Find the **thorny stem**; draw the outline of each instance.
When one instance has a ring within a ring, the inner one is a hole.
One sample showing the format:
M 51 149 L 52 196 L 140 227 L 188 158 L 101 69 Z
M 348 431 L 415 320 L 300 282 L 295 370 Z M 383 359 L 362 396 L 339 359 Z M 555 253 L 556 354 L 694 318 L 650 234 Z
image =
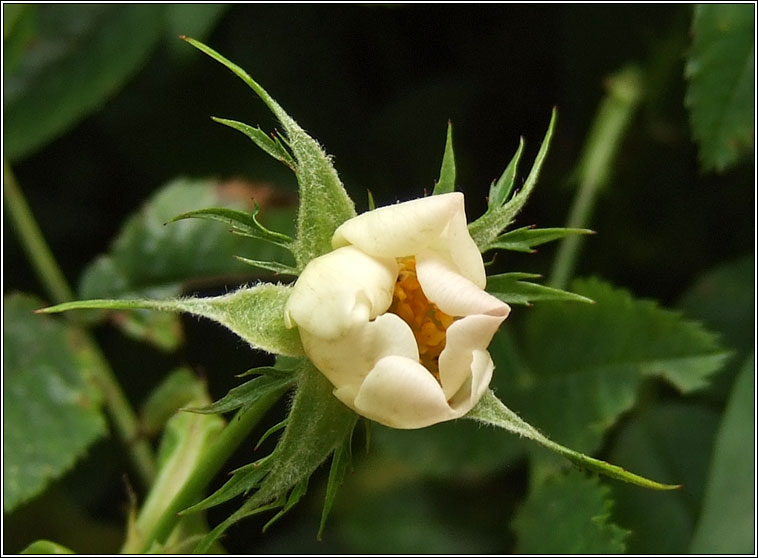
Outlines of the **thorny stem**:
M 9 164 L 4 160 L 3 178 L 5 199 L 8 203 L 9 214 L 17 232 L 20 242 L 45 289 L 52 300 L 59 303 L 72 300 L 74 295 L 54 257 L 26 201 Z M 120 437 L 125 444 L 132 461 L 144 484 L 149 486 L 155 475 L 156 468 L 152 448 L 140 435 L 137 418 L 106 359 L 99 350 L 93 338 L 86 331 L 83 332 L 94 352 L 98 364 L 92 368 L 92 380 L 103 394 L 107 410 Z
M 598 193 L 608 180 L 614 160 L 641 96 L 642 90 L 640 71 L 635 67 L 627 67 L 612 75 L 607 81 L 608 92 L 601 103 L 586 142 L 577 169 L 579 186 L 565 227 L 572 228 L 584 228 L 588 226 Z M 549 285 L 555 288 L 566 289 L 574 271 L 583 239 L 580 235 L 572 235 L 563 239 L 555 259 L 550 276 Z

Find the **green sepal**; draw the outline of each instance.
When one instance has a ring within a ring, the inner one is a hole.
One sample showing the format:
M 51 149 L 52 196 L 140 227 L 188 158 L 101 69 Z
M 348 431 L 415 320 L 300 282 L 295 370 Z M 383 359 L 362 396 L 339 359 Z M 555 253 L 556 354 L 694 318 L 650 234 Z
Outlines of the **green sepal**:
M 182 510 L 181 515 L 186 515 L 207 509 L 223 503 L 239 495 L 246 495 L 258 486 L 271 469 L 271 456 L 267 456 L 259 460 L 241 467 L 232 472 L 232 477 L 218 490 L 206 498 L 191 507 Z
M 536 252 L 533 247 L 572 235 L 580 235 L 595 234 L 595 232 L 589 229 L 563 228 L 546 228 L 542 229 L 536 228 L 533 225 L 512 230 L 504 233 L 497 237 L 488 247 L 488 249 L 502 249 L 521 252 L 532 253 Z
M 584 296 L 559 289 L 522 280 L 540 278 L 540 274 L 513 272 L 488 277 L 486 291 L 503 301 L 510 304 L 530 305 L 534 301 L 544 301 L 548 300 L 557 301 L 574 301 L 588 303 L 593 303 L 593 300 Z
M 448 122 L 446 142 L 440 173 L 439 179 L 435 185 L 433 195 L 455 192 L 456 170 L 452 140 L 452 123 Z
M 557 117 L 557 110 L 553 109 L 549 126 L 532 167 L 521 190 L 517 192 L 507 201 L 503 200 L 501 205 L 492 204 L 480 218 L 469 224 L 469 232 L 482 253 L 486 251 L 492 243 L 508 225 L 512 223 L 514 218 L 522 209 L 536 184 L 551 142 Z M 502 189 L 505 194 L 509 193 L 508 182 L 508 169 L 505 170 Z M 521 146 L 508 167 L 513 166 L 514 177 L 520 153 Z M 503 198 L 504 194 L 496 189 L 494 198 Z
M 271 525 L 272 525 L 300 501 L 307 491 L 308 483 L 311 477 L 307 476 L 294 486 L 284 501 L 284 503 L 279 511 L 263 526 L 262 531 L 265 533 Z
M 560 445 L 549 439 L 507 407 L 496 397 L 492 390 L 487 390 L 479 403 L 464 417 L 504 429 L 510 432 L 534 441 L 566 458 L 578 467 L 619 480 L 647 488 L 659 490 L 669 490 L 681 488 L 681 486 L 660 483 L 629 472 L 622 468 L 591 457 Z
M 291 387 L 296 382 L 297 378 L 293 371 L 282 370 L 271 367 L 261 367 L 250 371 L 260 375 L 232 389 L 223 397 L 214 403 L 201 407 L 185 408 L 185 410 L 202 414 L 225 413 L 238 409 L 245 412 L 260 399 L 271 393 Z
M 277 261 L 255 260 L 239 256 L 235 256 L 235 259 L 257 268 L 267 270 L 279 275 L 292 275 L 297 276 L 299 273 L 297 268 Z
M 333 506 L 338 491 L 348 471 L 352 465 L 352 430 L 346 434 L 345 440 L 338 446 L 333 455 L 328 479 L 324 504 L 317 538 L 321 540 L 326 523 L 327 518 Z
M 215 207 L 186 212 L 169 220 L 166 224 L 189 218 L 197 218 L 218 221 L 231 226 L 231 232 L 244 236 L 265 241 L 287 249 L 291 251 L 294 240 L 287 235 L 266 229 L 256 218 L 261 209 L 256 202 L 254 209 L 251 213 L 247 213 L 227 208 Z
M 296 163 L 289 151 L 285 147 L 277 136 L 270 136 L 261 130 L 260 127 L 256 128 L 244 123 L 232 120 L 215 117 L 211 118 L 216 122 L 225 125 L 241 132 L 247 136 L 259 147 L 264 151 L 287 166 L 292 170 L 297 171 Z
M 331 394 L 334 386 L 307 360 L 303 360 L 296 392 L 286 428 L 276 447 L 265 463 L 268 470 L 266 475 L 252 486 L 246 486 L 247 489 L 256 489 L 250 498 L 233 514 L 211 531 L 195 549 L 196 553 L 204 553 L 229 526 L 246 517 L 276 507 L 289 509 L 288 502 L 299 499 L 303 484 L 320 465 L 348 439 L 355 426 L 358 416 Z
M 226 67 L 246 83 L 259 97 L 279 120 L 285 132 L 287 143 L 297 162 L 295 173 L 298 181 L 300 202 L 297 223 L 297 239 L 293 245 L 298 270 L 302 270 L 309 261 L 332 250 L 331 239 L 336 228 L 344 222 L 356 215 L 354 204 L 345 190 L 329 158 L 315 140 L 306 133 L 257 82 L 252 79 L 244 70 L 209 47 L 191 38 L 181 37 L 186 41 Z
M 523 152 L 524 144 L 524 137 L 519 138 L 519 147 L 500 178 L 490 186 L 488 198 L 488 208 L 495 209 L 501 206 L 506 202 L 512 191 L 519 163 Z
M 53 313 L 76 309 L 119 309 L 124 310 L 140 308 L 174 312 L 184 312 L 208 318 L 225 326 L 248 342 L 252 347 L 272 353 L 288 356 L 302 356 L 303 351 L 297 328 L 287 329 L 284 323 L 284 308 L 292 287 L 263 283 L 252 287 L 242 288 L 230 294 L 215 297 L 156 300 L 143 299 L 125 300 L 105 300 L 101 299 L 70 302 L 38 310 L 37 313 Z

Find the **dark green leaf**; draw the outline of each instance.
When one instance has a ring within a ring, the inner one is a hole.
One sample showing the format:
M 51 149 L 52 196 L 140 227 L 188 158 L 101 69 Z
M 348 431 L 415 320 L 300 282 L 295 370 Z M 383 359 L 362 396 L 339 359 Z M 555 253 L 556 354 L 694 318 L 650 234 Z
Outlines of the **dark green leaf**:
M 519 140 L 519 147 L 503 173 L 498 180 L 491 185 L 488 197 L 488 208 L 495 209 L 504 205 L 511 193 L 514 185 L 519 162 L 522 155 L 524 144 L 524 140 L 522 136 Z
M 699 142 L 701 163 L 705 169 L 721 171 L 733 165 L 741 155 L 752 152 L 754 144 L 755 72 L 755 6 L 750 4 L 705 4 L 695 6 L 692 28 L 693 43 L 686 66 L 686 74 L 689 81 L 686 103 L 689 108 L 694 137 Z
M 718 415 L 707 407 L 690 403 L 669 402 L 664 405 L 659 403 L 634 414 L 624 425 L 615 439 L 609 458 L 613 462 L 653 478 L 684 485 L 682 489 L 673 493 L 641 490 L 633 486 L 618 484 L 612 485 L 615 502 L 614 516 L 619 523 L 631 529 L 632 533 L 627 541 L 629 552 L 636 554 L 687 554 L 706 479 L 708 459 L 717 424 Z
M 723 334 L 725 343 L 732 347 L 748 352 L 755 347 L 755 337 L 753 333 L 755 292 L 755 256 L 751 254 L 745 257 L 730 261 L 704 273 L 683 295 L 678 305 L 687 316 L 701 321 L 708 327 Z
M 660 308 L 653 302 L 633 299 L 629 293 L 595 279 L 574 282 L 572 290 L 596 301 L 593 305 L 543 303 L 530 312 L 525 338 L 521 344 L 527 369 L 514 384 L 507 385 L 498 393 L 508 406 L 556 441 L 584 453 L 590 453 L 598 447 L 605 431 L 626 411 L 633 407 L 640 384 L 647 377 L 661 377 L 686 394 L 706 387 L 712 375 L 722 367 L 729 355 L 719 344 L 715 335 L 705 330 L 698 324 L 685 320 L 678 313 Z
M 249 274 L 249 266 L 235 259 L 235 255 L 264 260 L 287 258 L 286 250 L 268 243 L 230 234 L 228 227 L 188 221 L 164 225 L 177 215 L 190 213 L 199 208 L 224 204 L 227 208 L 215 208 L 221 214 L 201 214 L 206 218 L 228 219 L 241 218 L 248 229 L 258 229 L 260 238 L 285 242 L 258 222 L 255 215 L 238 211 L 253 197 L 254 190 L 240 192 L 211 181 L 193 181 L 180 179 L 170 183 L 158 191 L 141 210 L 125 223 L 107 255 L 100 256 L 85 271 L 80 282 L 78 296 L 83 299 L 148 297 L 163 298 L 176 296 L 181 293 L 182 281 L 220 281 Z M 150 312 L 116 313 L 114 320 L 126 333 L 154 343 L 163 349 L 174 349 L 181 340 L 179 321 L 175 315 Z M 265 215 L 277 218 L 284 227 L 293 228 L 294 212 L 278 210 L 280 214 L 267 211 Z
M 572 470 L 565 475 L 557 475 L 547 479 L 532 490 L 513 521 L 513 526 L 517 534 L 517 552 L 528 554 L 612 554 L 623 553 L 625 549 L 624 541 L 629 532 L 610 522 L 611 501 L 608 488 L 599 483 L 597 479 Z
M 566 236 L 578 234 L 594 234 L 594 231 L 587 229 L 553 228 L 538 229 L 531 226 L 512 230 L 499 236 L 489 245 L 489 249 L 503 249 L 531 253 L 537 252 L 532 248 L 539 245 L 566 237 Z
M 241 408 L 243 412 L 254 404 L 261 398 L 271 393 L 289 388 L 296 382 L 297 377 L 292 371 L 284 371 L 274 368 L 260 368 L 254 370 L 261 375 L 230 390 L 227 395 L 210 405 L 200 408 L 187 409 L 199 413 L 224 413 Z
M 434 188 L 433 195 L 448 193 L 455 191 L 456 170 L 455 163 L 452 139 L 452 123 L 448 122 L 447 134 L 445 148 L 440 173 L 439 179 Z
M 546 286 L 522 280 L 523 279 L 532 279 L 542 277 L 537 274 L 515 272 L 488 277 L 486 291 L 507 303 L 529 305 L 535 301 L 574 301 L 588 303 L 593 303 L 591 299 L 577 294 Z
M 142 65 L 160 37 L 163 27 L 163 6 L 156 4 L 47 4 L 36 6 L 35 34 L 25 41 L 26 49 L 13 72 L 4 74 L 4 98 L 5 120 L 4 124 L 5 156 L 12 160 L 26 156 L 62 133 L 113 96 Z
M 4 299 L 3 359 L 4 379 L 3 401 L 4 433 L 3 444 L 4 464 L 3 490 L 4 510 L 9 511 L 39 494 L 48 484 L 71 468 L 93 442 L 106 434 L 106 424 L 100 409 L 101 395 L 88 381 L 99 362 L 81 332 L 69 324 L 33 313 L 43 302 L 25 295 L 13 295 Z
M 721 402 L 725 401 L 735 377 L 741 368 L 742 359 L 755 349 L 755 309 L 755 257 L 751 255 L 725 263 L 701 275 L 682 297 L 678 305 L 688 317 L 700 320 L 707 327 L 722 334 L 724 344 L 737 350 L 739 357 L 730 362 L 723 374 L 718 375 L 708 393 Z
M 755 358 L 752 354 L 744 364 L 735 384 L 719 429 L 712 455 L 702 512 L 689 552 L 696 554 L 755 554 Z

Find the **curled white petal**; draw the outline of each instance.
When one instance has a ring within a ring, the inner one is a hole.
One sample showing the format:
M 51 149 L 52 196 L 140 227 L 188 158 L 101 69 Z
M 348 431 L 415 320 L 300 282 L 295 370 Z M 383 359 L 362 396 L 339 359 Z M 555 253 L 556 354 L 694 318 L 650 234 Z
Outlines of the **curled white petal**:
M 354 247 L 346 246 L 310 261 L 300 276 L 286 305 L 284 318 L 287 327 L 299 326 L 303 330 L 325 339 L 332 339 L 342 335 L 352 327 L 360 325 L 386 311 L 390 304 L 398 268 L 394 259 L 372 257 Z
M 460 417 L 463 413 L 449 405 L 440 386 L 428 370 L 416 361 L 408 358 L 397 356 L 389 356 L 380 360 L 366 377 L 355 400 L 355 408 L 360 414 L 390 427 L 406 429 L 422 428 L 440 422 Z
M 424 293 L 429 300 L 433 302 L 444 312 L 452 316 L 466 316 L 472 314 L 485 314 L 500 316 L 504 319 L 508 316 L 510 309 L 508 305 L 483 290 L 471 281 L 457 272 L 451 264 L 438 257 L 434 253 L 423 252 L 416 257 L 416 271 L 419 282 Z
M 474 356 L 478 351 L 487 354 L 486 350 L 493 336 L 506 316 L 471 315 L 456 321 L 447 329 L 446 344 L 439 358 L 440 383 L 447 399 L 452 399 L 471 378 L 477 374 L 474 368 Z M 485 382 L 489 383 L 490 377 L 487 377 Z M 477 391 L 478 387 L 474 386 L 473 392 Z
M 454 192 L 419 199 L 380 208 L 360 215 L 344 223 L 335 231 L 332 241 L 334 248 L 353 245 L 370 255 L 385 258 L 398 258 L 416 255 L 421 251 L 433 251 L 456 267 L 459 272 L 481 288 L 485 285 L 486 277 L 481 255 L 468 231 L 466 219 L 463 193 Z

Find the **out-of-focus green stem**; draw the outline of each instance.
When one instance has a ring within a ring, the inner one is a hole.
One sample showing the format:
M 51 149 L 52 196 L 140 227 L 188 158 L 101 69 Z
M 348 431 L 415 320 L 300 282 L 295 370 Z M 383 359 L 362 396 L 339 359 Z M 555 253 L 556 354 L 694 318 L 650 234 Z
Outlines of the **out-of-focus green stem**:
M 73 300 L 74 296 L 52 254 L 36 221 L 18 185 L 14 174 L 8 162 L 4 159 L 3 180 L 3 189 L 9 213 L 23 247 L 39 279 L 53 301 L 59 303 Z
M 10 216 L 18 235 L 20 243 L 26 252 L 39 278 L 52 300 L 59 303 L 73 300 L 74 295 L 50 250 L 17 182 L 10 165 L 4 160 L 3 178 L 4 182 L 4 193 Z M 119 435 L 126 445 L 130 456 L 144 484 L 149 486 L 155 475 L 155 461 L 151 446 L 144 440 L 140 439 L 137 418 L 106 359 L 100 352 L 92 338 L 84 331 L 95 354 L 97 365 L 93 367 L 92 380 L 103 394 L 107 409 Z
M 588 226 L 598 192 L 607 183 L 614 160 L 624 135 L 641 98 L 642 90 L 640 70 L 636 67 L 626 67 L 607 79 L 607 93 L 601 103 L 584 147 L 577 169 L 579 186 L 566 224 L 567 228 L 584 228 Z M 549 285 L 556 288 L 565 289 L 573 274 L 583 238 L 578 235 L 570 235 L 562 241 L 551 271 Z
M 179 490 L 165 495 L 170 501 L 160 508 L 159 512 L 149 517 L 138 516 L 136 524 L 144 527 L 142 531 L 130 534 L 121 550 L 124 554 L 147 553 L 155 542 L 161 543 L 165 541 L 179 521 L 179 512 L 196 503 L 202 498 L 209 483 L 274 403 L 278 400 L 286 389 L 263 396 L 250 408 L 237 414 L 225 427 L 214 443 L 205 448 L 194 469 Z M 156 484 L 154 490 L 164 490 Z

